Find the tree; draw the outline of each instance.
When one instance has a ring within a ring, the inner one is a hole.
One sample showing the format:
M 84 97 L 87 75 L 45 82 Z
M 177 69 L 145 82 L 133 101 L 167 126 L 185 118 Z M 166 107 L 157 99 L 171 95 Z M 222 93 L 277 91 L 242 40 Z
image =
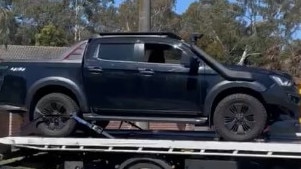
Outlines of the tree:
M 41 46 L 63 46 L 67 44 L 67 40 L 64 34 L 64 31 L 53 24 L 48 24 L 42 28 L 40 33 L 36 34 L 36 45 Z
M 1 43 L 7 45 L 9 40 L 9 34 L 10 34 L 9 32 L 10 28 L 9 30 L 10 24 L 9 26 L 10 18 L 10 12 L 5 8 L 1 7 L 0 10 L 0 37 Z
M 152 22 L 151 29 L 153 31 L 166 31 L 177 32 L 179 31 L 180 23 L 180 18 L 173 10 L 174 5 L 175 7 L 176 0 L 152 0 L 151 3 L 152 3 L 151 6 L 152 7 L 151 12 L 151 24 Z
M 7 3 L 3 3 L 3 1 L 0 7 L 0 43 L 4 45 L 5 45 L 6 48 L 8 44 L 12 41 L 13 41 L 13 38 L 16 31 L 16 27 L 17 27 L 13 13 L 6 7 Z M 4 2 L 6 2 L 5 0 Z
M 151 0 L 151 31 L 165 31 L 176 32 L 179 30 L 180 26 L 180 16 L 176 15 L 173 9 L 174 6 L 176 1 L 174 0 Z M 121 28 L 119 29 L 114 29 L 117 31 L 138 31 L 138 26 L 139 28 L 138 22 L 139 18 L 138 17 L 139 13 L 138 9 L 138 5 L 139 1 L 137 0 L 124 0 L 119 7 L 116 12 L 117 21 L 116 24 L 116 28 Z
M 180 33 L 188 40 L 188 35 L 192 32 L 196 32 L 203 33 L 204 37 L 200 41 L 198 45 L 202 48 L 208 53 L 219 60 L 224 62 L 233 61 L 237 57 L 237 53 L 241 53 L 241 46 L 239 42 L 241 38 L 241 29 L 242 25 L 235 19 L 241 14 L 241 9 L 236 5 L 231 4 L 225 0 L 213 0 L 211 1 L 198 1 L 191 4 L 187 10 L 182 16 L 181 25 L 181 29 Z
M 82 16 L 76 16 L 76 12 L 74 6 L 71 5 L 74 0 L 53 1 L 51 0 L 13 0 L 12 10 L 18 18 L 20 25 L 22 25 L 17 34 L 19 39 L 22 39 L 22 44 L 32 44 L 32 40 L 28 41 L 29 38 L 35 40 L 35 36 L 31 36 L 37 34 L 44 26 L 52 23 L 62 30 L 63 30 L 70 44 L 74 43 L 75 30 L 78 19 Z M 24 34 L 24 32 L 28 32 L 26 31 L 31 30 L 30 34 Z M 79 25 L 82 26 L 81 21 L 80 21 Z
M 301 54 L 300 38 L 296 38 L 296 34 L 301 32 L 300 26 L 301 24 L 301 1 L 285 0 L 255 0 L 251 1 L 243 0 L 199 0 L 191 3 L 187 11 L 180 15 L 176 14 L 173 10 L 177 0 L 151 0 L 151 31 L 169 31 L 179 34 L 186 40 L 190 40 L 189 35 L 194 32 L 203 33 L 205 36 L 201 39 L 197 45 L 204 49 L 208 53 L 219 60 L 226 63 L 238 63 L 242 57 L 245 58 L 249 56 L 249 60 L 255 65 L 271 69 L 284 70 L 297 75 L 300 66 Z M 107 32 L 138 31 L 138 6 L 139 0 L 123 0 L 119 6 L 114 6 L 114 0 L 5 0 L 1 0 L 0 5 L 0 44 L 7 44 L 11 43 L 25 45 L 57 45 L 70 44 L 90 37 L 94 34 L 101 32 Z M 50 31 L 58 39 L 53 39 L 45 33 Z
M 138 5 L 138 1 L 136 0 L 125 0 L 119 7 L 117 10 L 117 20 L 119 24 L 118 24 L 120 28 L 120 31 L 127 31 L 125 32 L 134 31 L 138 31 L 139 25 L 139 19 L 138 15 L 139 15 Z
M 112 32 L 119 28 L 116 19 L 116 13 L 117 11 L 113 4 L 114 0 L 102 0 L 104 1 L 96 0 L 86 0 L 82 5 L 83 9 L 82 13 L 85 19 L 85 23 L 84 25 L 88 31 L 89 30 L 93 34 L 101 32 L 112 31 Z
M 242 38 L 245 45 L 249 48 L 248 52 L 256 52 L 261 54 L 257 61 L 259 65 L 267 68 L 281 70 L 279 69 L 283 69 L 284 64 L 280 63 L 287 57 L 294 57 L 294 53 L 295 49 L 292 49 L 293 35 L 299 30 L 299 26 L 301 21 L 299 17 L 301 4 L 299 1 L 291 1 L 279 0 L 275 1 L 269 0 L 259 0 L 249 1 L 241 0 L 237 0 L 233 2 L 236 3 L 244 10 L 244 14 L 239 17 L 241 22 L 246 24 L 244 24 L 248 31 L 247 30 L 248 35 Z M 287 51 L 291 51 L 290 55 Z

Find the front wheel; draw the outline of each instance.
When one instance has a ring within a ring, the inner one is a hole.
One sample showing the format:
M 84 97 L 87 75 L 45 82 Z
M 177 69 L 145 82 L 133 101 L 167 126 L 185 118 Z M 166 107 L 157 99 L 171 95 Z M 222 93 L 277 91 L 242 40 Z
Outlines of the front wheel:
M 267 118 L 267 113 L 265 108 L 259 100 L 252 96 L 245 94 L 235 94 L 228 96 L 221 100 L 218 104 L 213 115 L 213 121 L 216 132 L 224 139 L 230 141 L 247 141 L 252 140 L 259 136 L 263 131 L 266 124 Z
M 127 168 L 128 169 L 165 169 L 155 164 L 145 163 L 138 163 L 136 164 L 135 164 Z
M 73 99 L 66 95 L 61 93 L 52 93 L 42 97 L 37 103 L 34 110 L 34 116 L 35 118 L 39 118 L 39 120 L 37 120 L 37 126 L 38 132 L 44 136 L 58 137 L 62 137 L 70 135 L 74 130 L 76 125 L 76 121 L 75 120 L 70 118 L 73 113 L 77 113 L 79 112 L 79 108 L 75 101 Z

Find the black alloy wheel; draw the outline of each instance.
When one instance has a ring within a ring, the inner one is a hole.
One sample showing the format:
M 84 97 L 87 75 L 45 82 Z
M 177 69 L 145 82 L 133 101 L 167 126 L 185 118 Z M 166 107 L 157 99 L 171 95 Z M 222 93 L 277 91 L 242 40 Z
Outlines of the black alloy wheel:
M 259 136 L 263 131 L 266 125 L 267 117 L 267 113 L 265 108 L 263 104 L 256 98 L 250 95 L 244 94 L 235 94 L 228 96 L 221 100 L 218 104 L 215 110 L 213 117 L 213 121 L 216 132 L 224 139 L 230 141 L 248 141 L 253 140 Z
M 78 113 L 79 109 L 79 108 L 75 101 L 70 97 L 64 94 L 60 93 L 51 93 L 41 98 L 37 103 L 35 107 L 34 115 L 36 119 L 36 117 L 40 117 L 40 120 L 38 120 L 37 127 L 39 133 L 45 136 L 61 137 L 70 135 L 73 131 L 74 130 L 76 125 L 76 121 L 73 119 L 71 117 L 73 113 Z

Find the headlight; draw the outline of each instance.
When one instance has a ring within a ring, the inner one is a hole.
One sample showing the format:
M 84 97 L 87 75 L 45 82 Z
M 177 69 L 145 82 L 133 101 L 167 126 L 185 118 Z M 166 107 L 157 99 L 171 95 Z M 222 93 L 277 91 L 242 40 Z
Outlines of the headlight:
M 278 85 L 286 87 L 291 87 L 293 84 L 294 83 L 290 80 L 284 77 L 278 76 L 273 75 L 273 76 L 270 77 L 278 84 Z

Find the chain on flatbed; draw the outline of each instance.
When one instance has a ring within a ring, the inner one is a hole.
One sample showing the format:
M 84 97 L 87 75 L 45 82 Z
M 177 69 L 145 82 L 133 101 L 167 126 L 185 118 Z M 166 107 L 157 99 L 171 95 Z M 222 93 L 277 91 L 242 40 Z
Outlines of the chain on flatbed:
M 65 151 L 88 152 L 104 152 L 127 153 L 162 154 L 177 155 L 189 155 L 212 156 L 221 156 L 244 157 L 280 158 L 301 159 L 301 144 L 295 143 L 280 143 L 246 142 L 234 142 L 212 141 L 193 141 L 171 140 L 160 140 L 138 139 L 110 139 L 88 138 L 54 138 L 32 137 L 5 137 L 0 139 L 0 143 L 15 147 L 33 149 L 43 151 Z

